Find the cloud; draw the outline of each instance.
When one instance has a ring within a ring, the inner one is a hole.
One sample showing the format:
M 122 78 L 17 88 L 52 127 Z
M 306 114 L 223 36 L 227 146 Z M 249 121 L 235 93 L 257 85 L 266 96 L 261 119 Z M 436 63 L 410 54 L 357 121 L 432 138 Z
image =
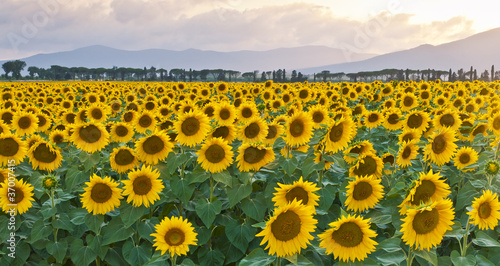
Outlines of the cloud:
M 241 8 L 242 0 L 129 0 L 98 0 L 80 1 L 58 0 L 33 1 L 29 0 L 3 0 L 0 12 L 0 36 L 6 36 L 0 43 L 0 59 L 7 57 L 13 58 L 40 52 L 51 52 L 74 49 L 95 44 L 100 44 L 122 49 L 135 50 L 153 48 L 181 50 L 192 48 L 223 51 L 242 50 L 262 50 L 309 45 L 323 45 L 333 47 L 355 47 L 359 52 L 382 53 L 410 48 L 426 43 L 438 44 L 455 40 L 475 33 L 472 29 L 473 21 L 463 16 L 457 16 L 447 20 L 422 23 L 411 23 L 412 14 L 392 14 L 388 12 L 381 12 L 371 17 L 366 22 L 337 16 L 328 7 L 306 2 L 290 3 L 282 5 L 269 5 L 252 8 Z M 27 37 L 26 30 L 31 27 L 37 32 Z M 368 36 L 368 41 L 359 45 L 363 34 Z M 18 36 L 22 41 L 13 44 L 12 36 Z M 47 21 L 35 22 L 37 14 L 39 20 L 45 16 Z M 47 3 L 53 3 L 53 10 L 47 9 Z

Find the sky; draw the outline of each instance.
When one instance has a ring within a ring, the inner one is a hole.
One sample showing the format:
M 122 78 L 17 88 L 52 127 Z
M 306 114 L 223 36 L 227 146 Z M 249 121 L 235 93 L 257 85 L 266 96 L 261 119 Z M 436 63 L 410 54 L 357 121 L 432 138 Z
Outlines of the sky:
M 61 0 L 0 0 L 0 60 L 18 59 L 37 54 L 72 50 L 91 45 L 102 45 L 125 50 L 138 50 L 155 48 L 176 50 L 195 49 L 222 51 L 255 50 L 267 50 L 285 47 L 316 45 L 338 48 L 358 53 L 382 54 L 412 48 L 424 44 L 436 45 L 461 39 L 500 26 L 500 20 L 496 19 L 498 12 L 494 1 L 432 0 L 237 0 L 89 0 L 83 1 Z

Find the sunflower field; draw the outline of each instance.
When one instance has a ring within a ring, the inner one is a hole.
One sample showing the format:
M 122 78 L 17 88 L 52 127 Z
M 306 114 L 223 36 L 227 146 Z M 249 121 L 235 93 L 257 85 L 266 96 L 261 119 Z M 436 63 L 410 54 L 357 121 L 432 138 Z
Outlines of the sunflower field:
M 0 208 L 0 265 L 423 265 L 497 265 L 500 260 L 500 203 L 498 197 L 500 190 L 500 82 L 442 82 L 438 80 L 426 82 L 305 83 L 147 82 L 18 82 L 0 84 Z

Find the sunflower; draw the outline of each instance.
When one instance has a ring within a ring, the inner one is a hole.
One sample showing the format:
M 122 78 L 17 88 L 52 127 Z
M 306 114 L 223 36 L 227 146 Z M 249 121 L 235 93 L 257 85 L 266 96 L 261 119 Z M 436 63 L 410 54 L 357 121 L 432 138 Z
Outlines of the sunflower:
M 418 142 L 420 139 L 423 133 L 417 130 L 411 129 L 409 130 L 403 130 L 401 134 L 400 134 L 398 138 L 399 140 L 398 144 L 401 145 L 405 143 L 403 142 L 409 142 L 415 140 Z
M 470 217 L 470 224 L 478 225 L 480 230 L 494 229 L 498 224 L 500 217 L 500 203 L 497 194 L 489 190 L 483 190 L 483 194 L 478 198 L 474 198 L 474 201 L 472 203 L 472 210 L 467 213 Z
M 210 129 L 210 124 L 208 118 L 202 113 L 198 111 L 192 111 L 187 113 L 180 115 L 178 121 L 174 122 L 174 128 L 178 135 L 177 136 L 176 141 L 181 144 L 191 147 L 202 142 L 207 135 Z
M 344 151 L 344 155 L 343 159 L 349 164 L 355 163 L 358 157 L 362 156 L 367 153 L 372 152 L 372 153 L 376 153 L 375 148 L 374 150 L 373 145 L 369 140 L 365 140 L 363 141 L 354 143 Z M 357 154 L 357 156 L 352 156 L 349 154 Z
M 254 117 L 253 119 L 247 120 L 245 124 L 241 126 L 240 126 L 238 135 L 242 138 L 243 142 L 253 142 L 258 143 L 263 141 L 267 135 L 268 133 L 268 128 L 265 121 L 259 117 Z
M 457 168 L 457 169 L 461 170 L 468 166 L 477 162 L 478 158 L 478 153 L 470 147 L 461 147 L 456 153 L 454 157 L 454 164 Z
M 491 116 L 489 120 L 489 129 L 493 132 L 495 136 L 500 136 L 500 112 L 497 112 L 497 113 Z
M 229 145 L 226 141 L 221 138 L 213 138 L 206 141 L 197 153 L 198 157 L 198 163 L 207 171 L 213 173 L 217 173 L 223 171 L 229 167 L 233 161 L 233 157 L 234 155 Z
M 295 146 L 300 146 L 308 143 L 312 136 L 313 122 L 309 118 L 307 114 L 303 112 L 298 112 L 292 116 L 287 120 L 286 124 L 285 137 L 284 139 L 287 144 L 292 147 Z
M 156 127 L 156 122 L 155 117 L 153 113 L 149 111 L 143 111 L 141 114 L 136 117 L 134 123 L 133 123 L 135 127 L 135 131 L 139 133 L 145 133 L 147 129 L 148 130 L 153 131 Z
M 455 132 L 448 128 L 443 129 L 443 130 L 433 133 L 430 138 L 429 143 L 424 149 L 424 155 L 426 156 L 426 160 L 429 160 L 436 165 L 440 166 L 450 161 L 457 147 L 456 142 Z
M 0 121 L 0 135 L 4 133 L 10 133 L 11 130 L 9 125 L 5 124 L 1 119 Z
M 406 142 L 401 146 L 399 151 L 399 155 L 397 159 L 397 164 L 401 167 L 405 168 L 411 165 L 411 160 L 415 159 L 416 158 L 418 154 L 419 147 L 420 146 L 416 145 L 416 140 L 411 140 L 413 141 Z
M 6 180 L 8 180 L 9 173 L 11 173 L 9 169 L 5 168 L 6 169 L 0 168 L 0 183 L 2 183 Z
M 124 122 L 117 122 L 112 125 L 110 135 L 111 135 L 111 139 L 112 141 L 125 143 L 131 140 L 134 135 L 134 131 L 133 127 L 129 124 Z
M 274 206 L 278 207 L 282 207 L 290 203 L 295 200 L 304 205 L 310 206 L 314 209 L 318 205 L 319 197 L 315 192 L 320 189 L 315 183 L 306 181 L 305 183 L 302 177 L 300 177 L 299 181 L 294 181 L 292 185 L 289 185 L 278 183 L 279 188 L 275 188 L 276 191 L 273 195 L 272 201 L 274 202 Z
M 311 120 L 314 124 L 313 125 L 314 128 L 320 128 L 322 123 L 323 124 L 329 124 L 329 116 L 328 112 L 324 106 L 320 105 L 315 105 L 310 109 L 308 113 Z
M 209 134 L 208 138 L 221 138 L 228 142 L 228 144 L 232 143 L 233 141 L 236 137 L 236 130 L 234 125 L 232 124 L 228 124 L 226 125 L 222 125 L 216 128 Z
M 430 121 L 429 115 L 425 112 L 418 110 L 414 110 L 407 114 L 406 118 L 403 124 L 405 130 L 411 130 L 411 129 L 423 132 L 426 130 Z
M 402 215 L 406 214 L 409 206 L 413 208 L 418 206 L 421 204 L 427 204 L 432 201 L 433 202 L 442 199 L 446 197 L 451 193 L 449 185 L 442 179 L 440 179 L 440 173 L 433 173 L 431 169 L 427 174 L 423 173 L 419 173 L 419 179 L 415 181 L 415 182 L 412 188 L 410 188 L 409 192 L 405 199 L 399 207 L 401 208 L 399 212 Z
M 38 168 L 51 172 L 60 167 L 63 157 L 62 157 L 60 148 L 54 147 L 49 143 L 45 141 L 40 141 L 36 143 L 29 149 L 28 154 L 29 160 L 32 165 L 34 170 Z
M 475 137 L 480 134 L 484 135 L 483 136 L 483 137 L 487 137 L 488 133 L 487 135 L 488 124 L 486 123 L 478 123 L 477 125 L 473 127 L 469 136 L 468 139 L 469 142 L 473 142 Z
M 240 146 L 238 150 L 239 154 L 237 157 L 238 165 L 237 165 L 240 171 L 244 172 L 253 171 L 251 170 L 258 171 L 261 167 L 275 160 L 275 156 L 274 152 L 272 148 L 261 145 L 245 143 Z
M 91 106 L 87 108 L 87 113 L 86 113 L 89 120 L 94 122 L 97 123 L 105 123 L 108 118 L 108 113 L 107 108 L 104 108 L 104 107 L 97 104 L 92 104 Z
M 11 109 L 0 109 L 0 117 L 4 124 L 6 124 L 10 126 L 12 126 L 12 120 L 15 114 Z
M 326 254 L 330 254 L 333 253 L 335 259 L 338 258 L 344 262 L 351 261 L 355 262 L 355 260 L 363 261 L 371 252 L 375 251 L 375 246 L 378 243 L 372 239 L 377 236 L 376 232 L 370 229 L 370 224 L 368 219 L 364 219 L 355 215 L 354 216 L 348 215 L 346 218 L 343 214 L 338 220 L 329 224 L 330 228 L 323 233 L 318 235 L 320 239 L 319 248 L 326 248 Z
M 258 116 L 258 111 L 256 106 L 254 102 L 249 101 L 242 103 L 238 108 L 237 110 L 237 114 L 238 120 L 244 122 L 254 117 L 254 116 Z
M 362 176 L 360 177 L 356 177 L 355 181 L 350 181 L 347 187 L 347 198 L 344 204 L 347 206 L 347 210 L 353 210 L 358 212 L 367 210 L 374 207 L 380 200 L 384 195 L 383 191 L 384 189 L 381 184 L 381 179 L 375 178 L 371 176 Z
M 232 105 L 227 102 L 221 102 L 215 106 L 214 115 L 217 120 L 222 124 L 232 124 L 236 118 L 236 108 Z
M 83 123 L 76 124 L 73 128 L 73 133 L 70 137 L 70 139 L 76 147 L 80 149 L 89 153 L 92 153 L 96 151 L 100 151 L 102 149 L 108 144 L 109 138 L 109 134 L 106 130 L 103 124 L 91 122 L 87 122 L 82 124 Z
M 143 165 L 141 169 L 137 169 L 132 171 L 128 173 L 129 180 L 123 180 L 124 188 L 123 195 L 126 196 L 128 195 L 127 199 L 127 203 L 133 202 L 134 207 L 139 207 L 143 205 L 148 208 L 150 204 L 154 204 L 154 202 L 160 198 L 159 195 L 164 187 L 163 183 L 161 179 L 159 179 L 160 175 L 157 169 L 153 169 L 149 166 Z
M 94 215 L 99 214 L 105 214 L 120 206 L 120 201 L 123 197 L 121 194 L 123 190 L 117 187 L 120 185 L 109 177 L 102 178 L 94 174 L 90 177 L 90 181 L 85 183 L 87 185 L 84 189 L 85 192 L 81 195 L 81 201 L 83 204 L 83 208 L 87 209 L 88 212 Z
M 433 124 L 436 129 L 440 130 L 445 128 L 446 127 L 450 128 L 454 131 L 458 130 L 460 127 L 462 122 L 458 114 L 455 110 L 445 109 L 442 113 L 436 116 L 433 120 Z
M 14 186 L 11 186 L 13 182 L 6 182 L 0 183 L 0 205 L 5 213 L 9 212 L 10 210 L 14 209 L 15 211 L 12 215 L 22 214 L 32 207 L 32 201 L 34 201 L 33 194 L 34 196 L 33 190 L 34 188 L 30 183 L 15 179 L 14 182 Z M 11 208 L 14 203 L 15 208 Z M 11 195 L 14 194 L 14 196 Z
M 197 234 L 194 229 L 191 223 L 181 217 L 174 217 L 170 218 L 166 217 L 161 221 L 161 223 L 155 226 L 155 233 L 152 233 L 151 236 L 155 237 L 153 246 L 160 250 L 162 256 L 167 250 L 172 258 L 175 255 L 179 256 L 186 255 L 189 250 L 189 245 L 196 245 L 197 238 Z
M 348 146 L 349 142 L 353 139 L 356 134 L 356 127 L 350 116 L 344 116 L 330 125 L 327 133 L 325 137 L 325 150 L 329 152 L 335 153 L 340 150 Z
M 444 236 L 445 232 L 452 229 L 454 214 L 452 203 L 450 199 L 443 199 L 434 202 L 430 205 L 408 210 L 405 218 L 401 219 L 404 223 L 402 224 L 401 231 L 403 233 L 402 240 L 411 247 L 413 247 L 418 250 L 428 249 L 429 250 L 435 246 L 439 245 Z
M 369 152 L 358 158 L 357 163 L 349 169 L 349 176 L 354 177 L 369 176 L 373 175 L 375 177 L 380 178 L 382 175 L 382 170 L 384 166 L 381 158 L 380 158 L 373 153 Z
M 170 141 L 170 137 L 161 131 L 155 131 L 150 135 L 142 138 L 135 142 L 135 150 L 139 159 L 144 162 L 148 164 L 154 165 L 158 163 L 158 162 L 167 158 L 168 154 L 172 151 L 173 145 Z
M 402 117 L 401 112 L 399 109 L 393 108 L 389 108 L 391 109 L 387 109 L 384 113 L 384 119 L 383 124 L 385 128 L 390 130 L 392 131 L 401 129 L 403 125 Z
M 6 133 L 0 134 L 0 167 L 9 165 L 8 162 L 14 160 L 14 164 L 17 165 L 22 162 L 27 153 L 27 144 L 18 137 L 18 136 L 8 132 Z
M 418 100 L 413 93 L 406 93 L 402 95 L 400 105 L 400 109 L 403 111 L 409 111 L 419 105 Z
M 123 114 L 121 118 L 121 122 L 122 121 L 129 124 L 133 124 L 133 123 L 138 115 L 136 114 L 138 113 L 132 110 L 131 110 L 124 113 Z
M 292 202 L 280 207 L 276 208 L 272 217 L 267 221 L 264 229 L 255 236 L 264 238 L 259 245 L 263 245 L 267 242 L 265 249 L 269 249 L 269 255 L 273 255 L 275 254 L 279 257 L 291 256 L 297 253 L 300 253 L 301 249 L 306 248 L 310 242 L 314 237 L 310 234 L 315 231 L 317 220 L 313 218 L 313 207 L 301 204 L 294 199 Z
M 282 135 L 284 131 L 282 125 L 281 125 L 275 121 L 268 124 L 267 125 L 267 132 L 268 132 L 264 140 L 263 139 L 263 143 L 270 145 L 273 145 L 276 139 Z
M 500 167 L 500 163 L 494 160 L 489 160 L 485 165 L 484 170 L 485 168 L 486 173 L 490 175 L 495 175 L 499 173 Z
M 37 127 L 38 132 L 44 132 L 50 128 L 52 124 L 52 120 L 47 114 L 43 113 L 37 113 L 36 116 L 38 120 L 37 125 L 38 129 Z
M 131 148 L 124 146 L 118 148 L 117 149 L 116 147 L 110 155 L 110 164 L 112 169 L 118 173 L 124 173 L 135 168 L 135 167 L 139 165 L 139 162 L 137 157 L 135 153 Z
M 21 112 L 16 112 L 14 116 L 13 117 L 11 127 L 15 131 L 16 135 L 21 136 L 28 135 L 32 134 L 36 132 L 38 128 L 38 120 L 36 116 L 34 114 L 26 112 L 23 112 L 19 111 Z
M 378 127 L 383 121 L 383 115 L 377 111 L 367 111 L 367 112 L 365 115 L 365 119 L 364 121 L 367 128 L 369 128 L 369 129 Z

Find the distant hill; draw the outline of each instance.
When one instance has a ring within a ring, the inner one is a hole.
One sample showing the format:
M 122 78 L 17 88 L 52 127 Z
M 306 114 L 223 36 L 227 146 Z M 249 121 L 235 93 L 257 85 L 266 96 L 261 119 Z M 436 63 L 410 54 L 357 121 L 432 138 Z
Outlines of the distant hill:
M 134 51 L 121 50 L 103 46 L 97 45 L 82 48 L 71 51 L 43 54 L 20 59 L 26 62 L 28 67 L 33 66 L 49 69 L 52 64 L 66 67 L 109 68 L 113 67 L 148 68 L 152 66 L 158 69 L 163 68 L 169 70 L 173 68 L 196 69 L 219 69 L 234 70 L 245 72 L 257 70 L 266 71 L 285 68 L 288 72 L 295 69 L 312 67 L 334 63 L 344 63 L 348 61 L 341 50 L 322 46 L 308 46 L 293 48 L 282 48 L 265 51 L 246 51 L 224 52 L 208 51 L 193 49 L 178 51 L 159 49 L 153 49 Z M 370 54 L 354 54 L 350 60 L 364 60 L 376 55 Z
M 472 66 L 478 70 L 478 74 L 486 69 L 489 71 L 492 65 L 497 64 L 500 68 L 500 28 L 499 28 L 477 34 L 461 40 L 435 46 L 431 45 L 422 45 L 412 49 L 380 55 L 369 59 L 356 62 L 342 63 L 338 63 L 317 67 L 300 69 L 305 74 L 317 73 L 327 69 L 332 73 L 338 72 L 353 73 L 364 71 L 372 71 L 386 69 L 424 69 L 447 70 L 451 68 L 455 71 L 461 68 L 467 71 Z

